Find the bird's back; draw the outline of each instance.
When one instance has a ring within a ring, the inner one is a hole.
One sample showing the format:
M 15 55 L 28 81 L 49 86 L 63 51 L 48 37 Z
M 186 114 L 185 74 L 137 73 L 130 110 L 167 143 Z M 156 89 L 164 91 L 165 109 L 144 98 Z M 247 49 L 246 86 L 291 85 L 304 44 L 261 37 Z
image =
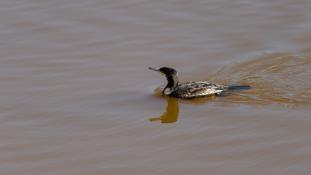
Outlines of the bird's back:
M 189 82 L 178 84 L 177 88 L 172 92 L 171 96 L 179 98 L 191 98 L 207 96 L 213 95 L 217 95 L 221 94 L 225 89 L 226 91 L 226 87 L 221 85 L 210 83 L 205 81 L 202 81 L 198 82 Z

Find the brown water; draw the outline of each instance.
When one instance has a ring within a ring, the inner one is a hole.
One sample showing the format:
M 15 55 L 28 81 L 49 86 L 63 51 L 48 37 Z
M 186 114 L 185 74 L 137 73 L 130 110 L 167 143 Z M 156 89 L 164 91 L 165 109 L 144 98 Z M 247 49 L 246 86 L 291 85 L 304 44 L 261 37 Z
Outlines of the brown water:
M 309 175 L 311 171 L 311 49 L 311 1 L 307 0 L 259 0 L 196 0 L 192 1 L 176 0 L 133 0 L 121 1 L 111 0 L 69 1 L 53 0 L 0 1 L 0 175 L 104 175 L 134 174 L 141 175 L 165 174 L 260 175 L 264 174 L 283 175 Z M 252 86 L 252 90 L 236 92 L 223 97 L 202 99 L 191 101 L 177 101 L 156 96 L 154 90 L 164 82 L 163 78 L 147 69 L 148 65 L 156 67 L 163 65 L 172 66 L 178 70 L 182 80 L 210 80 L 217 83 L 230 84 L 248 84 Z

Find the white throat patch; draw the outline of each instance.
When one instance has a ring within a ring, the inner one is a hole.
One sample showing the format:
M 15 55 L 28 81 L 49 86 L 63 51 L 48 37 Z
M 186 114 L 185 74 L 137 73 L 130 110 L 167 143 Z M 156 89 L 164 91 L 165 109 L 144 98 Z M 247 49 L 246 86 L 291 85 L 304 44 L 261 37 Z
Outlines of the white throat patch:
M 172 92 L 173 91 L 169 88 L 165 88 L 163 92 L 165 96 L 166 95 L 170 95 Z

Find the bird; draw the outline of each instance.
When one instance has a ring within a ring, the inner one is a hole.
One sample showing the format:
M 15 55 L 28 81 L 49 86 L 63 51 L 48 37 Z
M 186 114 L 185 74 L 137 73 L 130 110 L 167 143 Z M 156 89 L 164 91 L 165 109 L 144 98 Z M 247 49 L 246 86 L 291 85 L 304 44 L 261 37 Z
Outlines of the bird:
M 170 67 L 163 67 L 156 69 L 158 68 L 149 67 L 149 69 L 155 71 L 159 72 L 165 76 L 167 80 L 167 84 L 166 85 L 163 89 L 162 91 L 162 95 L 167 96 L 183 99 L 191 99 L 201 97 L 211 96 L 215 95 L 218 96 L 222 94 L 227 91 L 231 90 L 246 89 L 250 89 L 250 86 L 246 85 L 245 87 L 244 85 L 238 86 L 228 86 L 217 84 L 211 83 L 207 81 L 192 81 L 181 83 L 179 82 L 178 78 L 178 74 L 176 70 Z

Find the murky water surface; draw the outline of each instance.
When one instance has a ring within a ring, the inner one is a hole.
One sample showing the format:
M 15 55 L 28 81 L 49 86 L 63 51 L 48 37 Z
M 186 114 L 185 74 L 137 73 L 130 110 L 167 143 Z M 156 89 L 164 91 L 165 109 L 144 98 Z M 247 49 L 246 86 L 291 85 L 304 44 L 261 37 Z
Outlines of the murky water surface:
M 41 0 L 9 1 L 0 1 L 0 175 L 33 175 L 138 174 L 144 175 L 165 174 L 260 175 L 264 174 L 283 175 L 310 175 L 311 149 L 311 2 L 307 0 L 292 1 L 288 0 L 263 1 L 255 0 L 196 0 L 192 1 L 176 0 L 129 0 L 125 1 L 99 0 L 82 1 Z M 148 70 L 149 65 L 155 67 L 165 65 L 177 68 L 181 81 L 194 80 L 208 80 L 222 84 L 248 84 L 252 86 L 252 90 L 235 92 L 222 97 L 212 97 L 189 101 L 159 97 L 155 90 L 166 81 L 160 76 Z

